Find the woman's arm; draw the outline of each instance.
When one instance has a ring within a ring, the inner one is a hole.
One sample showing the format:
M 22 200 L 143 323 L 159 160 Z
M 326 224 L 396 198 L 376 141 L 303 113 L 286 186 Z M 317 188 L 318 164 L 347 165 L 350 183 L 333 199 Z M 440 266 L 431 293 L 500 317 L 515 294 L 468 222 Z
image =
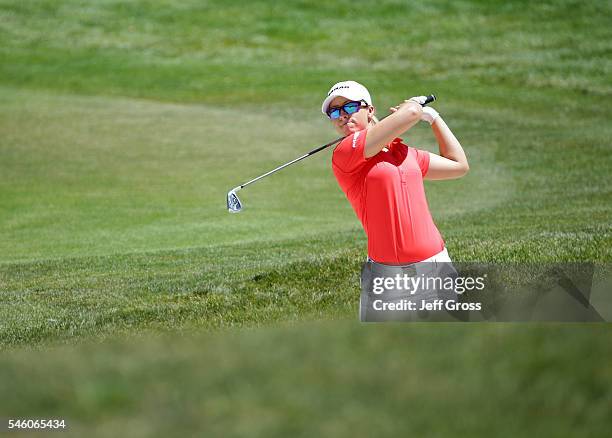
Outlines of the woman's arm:
M 433 180 L 452 179 L 464 176 L 469 170 L 469 165 L 464 151 L 461 145 L 450 129 L 441 117 L 436 114 L 436 116 L 431 125 L 439 146 L 440 155 L 430 153 L 430 161 L 429 168 L 424 179 Z
M 364 150 L 364 154 L 365 158 L 369 158 L 379 153 L 386 145 L 416 124 L 421 119 L 422 107 L 416 100 L 405 100 L 403 103 L 396 107 L 391 108 L 392 114 L 388 116 L 373 126 L 368 128 Z

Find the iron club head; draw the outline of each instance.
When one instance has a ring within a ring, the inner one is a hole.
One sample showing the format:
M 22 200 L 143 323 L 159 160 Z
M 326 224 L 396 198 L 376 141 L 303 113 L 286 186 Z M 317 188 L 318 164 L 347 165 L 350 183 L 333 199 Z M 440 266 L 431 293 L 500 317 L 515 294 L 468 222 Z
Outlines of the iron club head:
M 241 202 L 236 194 L 236 192 L 242 187 L 236 187 L 228 192 L 227 197 L 227 207 L 229 212 L 232 213 L 237 213 L 241 212 L 242 208 L 242 206 Z

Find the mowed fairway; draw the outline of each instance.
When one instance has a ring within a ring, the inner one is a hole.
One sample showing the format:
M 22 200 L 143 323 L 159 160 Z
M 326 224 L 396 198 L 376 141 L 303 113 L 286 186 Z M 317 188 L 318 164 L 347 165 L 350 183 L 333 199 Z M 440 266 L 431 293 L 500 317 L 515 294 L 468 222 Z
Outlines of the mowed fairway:
M 515 436 L 526 429 L 551 436 L 596 436 L 609 428 L 612 376 L 609 326 L 413 325 L 375 327 L 356 324 L 360 268 L 366 253 L 366 238 L 331 173 L 328 150 L 239 192 L 245 208 L 239 216 L 226 213 L 226 191 L 337 136 L 320 112 L 320 103 L 331 83 L 354 78 L 369 87 L 381 117 L 396 103 L 417 94 L 437 93 L 436 106 L 465 147 L 472 171 L 458 181 L 425 183 L 431 210 L 452 257 L 459 261 L 612 261 L 611 30 L 610 2 L 442 2 L 320 2 L 0 1 L 0 342 L 4 350 L 0 365 L 0 417 L 66 416 L 75 436 L 163 436 L 204 432 L 219 436 L 354 436 L 360 432 L 396 436 L 397 426 L 419 435 L 491 436 L 491 429 L 502 422 L 511 425 L 495 435 Z M 437 152 L 431 129 L 423 124 L 403 136 L 410 145 Z M 457 412 L 456 424 L 440 420 L 439 409 Z M 418 404 L 417 419 L 393 422 Z M 496 410 L 517 416 L 495 420 Z

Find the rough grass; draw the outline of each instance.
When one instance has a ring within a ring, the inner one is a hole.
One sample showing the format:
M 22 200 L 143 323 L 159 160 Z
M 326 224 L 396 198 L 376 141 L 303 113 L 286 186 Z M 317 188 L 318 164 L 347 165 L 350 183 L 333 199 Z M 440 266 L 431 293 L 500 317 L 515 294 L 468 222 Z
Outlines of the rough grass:
M 335 322 L 243 330 L 188 337 L 149 337 L 136 344 L 116 343 L 59 348 L 46 353 L 42 363 L 39 352 L 23 351 L 10 353 L 0 363 L 0 391 L 11 396 L 0 399 L 0 410 L 13 417 L 37 415 L 66 418 L 70 428 L 66 436 L 226 436 L 230 437 L 393 436 L 400 434 L 426 436 L 499 436 L 536 435 L 578 437 L 606 436 L 609 429 L 612 373 L 608 364 L 612 355 L 608 329 L 605 325 L 573 326 L 418 325 L 388 325 L 366 326 L 345 322 Z

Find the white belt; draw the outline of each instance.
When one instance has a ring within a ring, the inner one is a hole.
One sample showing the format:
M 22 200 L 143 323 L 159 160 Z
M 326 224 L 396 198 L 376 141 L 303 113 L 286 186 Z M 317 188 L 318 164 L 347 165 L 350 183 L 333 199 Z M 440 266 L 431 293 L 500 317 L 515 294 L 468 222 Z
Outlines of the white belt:
M 443 250 L 436 254 L 426 259 L 419 262 L 414 262 L 407 265 L 411 265 L 415 263 L 432 262 L 452 262 L 446 248 L 443 248 Z M 368 255 L 368 261 L 371 261 L 375 263 L 379 263 L 372 260 Z M 396 265 L 399 266 L 408 266 L 406 265 Z

